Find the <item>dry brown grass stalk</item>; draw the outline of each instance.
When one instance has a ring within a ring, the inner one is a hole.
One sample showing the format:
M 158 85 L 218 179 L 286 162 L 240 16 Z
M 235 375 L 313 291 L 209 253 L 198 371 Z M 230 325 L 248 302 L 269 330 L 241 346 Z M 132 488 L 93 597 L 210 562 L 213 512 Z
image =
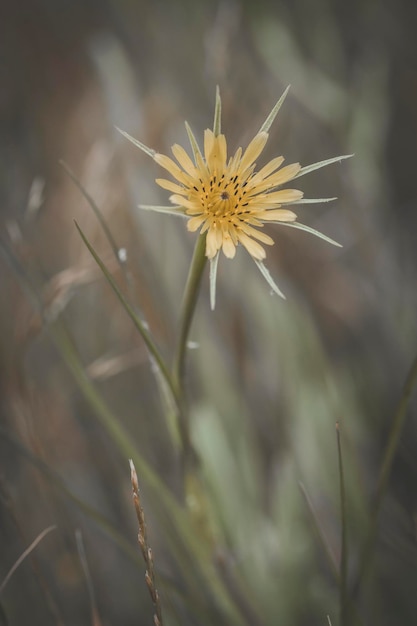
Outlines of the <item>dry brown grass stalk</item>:
M 154 606 L 154 613 L 153 620 L 155 626 L 163 626 L 162 613 L 160 599 L 158 591 L 155 582 L 153 555 L 152 551 L 148 544 L 147 533 L 144 511 L 141 504 L 137 474 L 133 461 L 130 459 L 131 476 L 131 480 L 133 495 L 133 500 L 138 521 L 139 526 L 138 541 L 146 566 L 145 577 L 146 584 Z

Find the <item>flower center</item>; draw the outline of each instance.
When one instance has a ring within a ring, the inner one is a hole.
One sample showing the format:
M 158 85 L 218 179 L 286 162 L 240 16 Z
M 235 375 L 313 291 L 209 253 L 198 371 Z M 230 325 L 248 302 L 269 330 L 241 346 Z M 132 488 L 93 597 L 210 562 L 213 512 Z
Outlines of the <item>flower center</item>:
M 229 178 L 224 173 L 220 176 L 213 174 L 207 181 L 199 180 L 199 184 L 192 189 L 189 197 L 197 206 L 201 207 L 203 213 L 207 218 L 214 217 L 221 220 L 225 219 L 229 221 L 232 218 L 239 220 L 244 220 L 248 213 L 248 193 L 246 189 L 247 181 L 242 182 L 237 175 Z

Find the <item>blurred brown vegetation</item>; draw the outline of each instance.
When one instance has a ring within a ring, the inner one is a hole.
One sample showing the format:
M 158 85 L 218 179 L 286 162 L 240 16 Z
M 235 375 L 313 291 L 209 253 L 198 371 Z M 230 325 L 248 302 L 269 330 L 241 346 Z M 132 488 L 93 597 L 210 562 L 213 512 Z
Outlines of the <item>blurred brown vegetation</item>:
M 414 2 L 263 1 L 186 2 L 23 0 L 0 7 L 0 279 L 1 291 L 0 582 L 33 539 L 51 524 L 57 525 L 16 572 L 2 592 L 0 624 L 92 624 L 90 600 L 75 541 L 75 530 L 81 528 L 101 624 L 151 624 L 152 612 L 136 542 L 137 529 L 130 494 L 128 463 L 98 421 L 71 373 L 55 330 L 67 333 L 96 388 L 121 421 L 140 452 L 175 493 L 178 485 L 178 461 L 172 447 L 145 348 L 73 227 L 75 218 L 148 322 L 166 356 L 172 353 L 180 300 L 194 241 L 181 222 L 137 211 L 137 203 L 164 204 L 167 196 L 154 185 L 157 166 L 116 134 L 114 124 L 165 154 L 174 142 L 185 143 L 184 119 L 188 120 L 199 138 L 211 122 L 216 84 L 220 85 L 223 101 L 223 126 L 233 149 L 249 140 L 289 82 L 293 86 L 270 136 L 265 159 L 282 152 L 288 161 L 306 164 L 340 154 L 355 153 L 355 158 L 302 179 L 306 197 L 339 196 L 335 204 L 300 207 L 299 219 L 343 243 L 341 251 L 303 233 L 275 227 L 276 244 L 268 253 L 268 267 L 288 297 L 285 303 L 271 297 L 255 266 L 242 253 L 234 263 L 220 263 L 217 312 L 210 314 L 206 279 L 192 336 L 200 346 L 190 353 L 189 388 L 195 415 L 195 436 L 206 466 L 217 523 L 213 551 L 227 568 L 254 572 L 253 593 L 247 603 L 235 592 L 249 623 L 295 625 L 337 623 L 337 593 L 297 482 L 304 483 L 333 551 L 338 552 L 340 526 L 334 423 L 342 421 L 350 499 L 351 574 L 353 582 L 363 511 L 373 492 L 379 460 L 406 374 L 417 348 L 416 237 L 417 87 L 416 6 Z M 416 403 L 410 409 L 381 518 L 373 581 L 359 603 L 369 625 L 416 624 Z M 164 537 L 168 521 L 154 514 L 152 492 L 142 485 L 150 538 L 172 623 L 198 624 L 197 613 Z M 97 203 L 118 245 L 127 252 L 127 282 L 90 207 L 59 163 L 63 158 Z M 78 500 L 99 512 L 126 541 L 122 547 Z M 277 562 L 268 573 L 263 556 L 276 549 Z M 213 608 L 211 623 L 227 623 Z

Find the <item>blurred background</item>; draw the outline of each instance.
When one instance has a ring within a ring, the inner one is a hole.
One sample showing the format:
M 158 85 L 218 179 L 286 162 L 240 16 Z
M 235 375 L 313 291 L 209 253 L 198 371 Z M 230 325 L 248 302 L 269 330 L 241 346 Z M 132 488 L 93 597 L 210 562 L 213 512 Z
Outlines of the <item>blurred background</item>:
M 346 478 L 350 581 L 354 586 L 359 549 L 384 447 L 408 370 L 417 350 L 416 235 L 417 82 L 416 5 L 412 0 L 344 2 L 337 0 L 222 1 L 24 0 L 1 3 L 0 36 L 0 386 L 0 583 L 33 540 L 54 525 L 0 591 L 0 623 L 12 625 L 152 624 L 152 610 L 137 542 L 137 523 L 132 503 L 128 459 L 98 416 L 102 402 L 127 432 L 134 447 L 174 496 L 179 493 L 179 463 L 145 347 L 75 230 L 76 219 L 132 303 L 140 310 L 167 359 L 172 356 L 182 294 L 195 238 L 178 219 L 139 211 L 137 204 L 167 204 L 168 195 L 154 183 L 161 169 L 114 130 L 115 124 L 165 155 L 173 143 L 186 144 L 185 119 L 199 138 L 212 123 L 216 83 L 221 87 L 224 129 L 231 151 L 248 143 L 288 84 L 292 87 L 272 129 L 263 162 L 280 154 L 303 165 L 351 152 L 356 157 L 299 179 L 306 197 L 339 197 L 331 204 L 299 206 L 299 220 L 344 244 L 340 250 L 302 232 L 273 225 L 270 230 L 277 244 L 268 250 L 267 265 L 288 300 L 273 297 L 255 265 L 241 249 L 234 261 L 220 260 L 216 312 L 210 313 L 206 275 L 193 327 L 187 368 L 193 440 L 201 458 L 205 497 L 195 535 L 206 551 L 221 593 L 206 583 L 191 554 L 178 553 L 177 527 L 149 481 L 139 476 L 166 624 L 283 624 L 291 626 L 338 624 L 338 591 L 331 565 L 340 555 L 340 516 L 335 423 L 340 422 Z M 412 401 L 382 511 L 374 567 L 357 600 L 363 624 L 415 625 L 417 612 L 416 536 L 417 439 L 416 404 Z M 121 268 L 94 213 L 59 161 L 63 159 L 97 204 L 125 261 Z M 86 561 L 75 543 L 76 529 L 82 535 Z

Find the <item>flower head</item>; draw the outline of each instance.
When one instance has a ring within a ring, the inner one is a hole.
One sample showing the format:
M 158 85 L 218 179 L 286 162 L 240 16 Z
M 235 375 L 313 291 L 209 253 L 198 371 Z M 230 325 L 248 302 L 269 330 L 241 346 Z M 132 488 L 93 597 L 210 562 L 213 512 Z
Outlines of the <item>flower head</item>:
M 156 179 L 157 184 L 173 193 L 169 198 L 173 206 L 163 207 L 141 206 L 144 208 L 186 217 L 188 230 L 193 232 L 199 230 L 201 234 L 206 234 L 206 255 L 211 263 L 211 302 L 214 309 L 217 264 L 220 251 L 228 258 L 234 258 L 238 244 L 244 246 L 260 269 L 273 291 L 283 296 L 263 263 L 266 253 L 263 245 L 273 245 L 273 239 L 261 230 L 265 223 L 283 224 L 308 231 L 335 245 L 340 245 L 324 235 L 307 226 L 298 223 L 296 214 L 286 207 L 292 204 L 326 202 L 335 198 L 303 199 L 303 191 L 282 186 L 307 173 L 352 155 L 337 157 L 302 168 L 298 162 L 281 167 L 284 161 L 282 156 L 276 157 L 260 169 L 256 170 L 256 161 L 261 154 L 268 139 L 268 131 L 288 92 L 288 87 L 244 152 L 240 146 L 233 156 L 228 157 L 226 137 L 221 133 L 221 99 L 217 88 L 213 130 L 206 130 L 204 134 L 204 154 L 200 151 L 195 136 L 186 122 L 186 127 L 193 154 L 193 161 L 181 145 L 176 144 L 171 148 L 176 161 L 167 156 L 155 152 L 123 131 L 121 133 L 150 156 L 176 180 L 161 178 Z

